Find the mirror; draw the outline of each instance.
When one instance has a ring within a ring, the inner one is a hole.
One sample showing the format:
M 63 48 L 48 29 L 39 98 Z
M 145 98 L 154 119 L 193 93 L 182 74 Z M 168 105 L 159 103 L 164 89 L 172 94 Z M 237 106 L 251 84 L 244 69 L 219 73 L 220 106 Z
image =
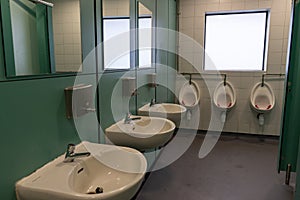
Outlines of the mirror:
M 152 21 L 152 13 L 143 3 L 139 2 L 138 3 L 138 24 L 139 32 L 138 36 L 139 52 L 139 65 L 138 63 L 139 68 L 144 68 L 151 67 L 152 63 L 152 49 L 153 45 L 152 28 L 153 26 Z
M 130 33 L 129 35 L 130 27 L 130 0 L 103 0 L 103 30 L 104 52 L 104 70 L 117 69 L 130 69 Z
M 7 77 L 24 76 L 58 73 L 63 72 L 75 72 L 82 71 L 81 66 L 82 61 L 81 38 L 80 11 L 80 0 L 52 0 L 48 2 L 43 1 L 42 3 L 36 1 L 24 0 L 9 0 L 1 2 L 1 8 L 3 32 L 6 66 L 6 73 Z
M 47 21 L 48 17 L 47 13 L 49 9 L 45 5 L 33 3 L 27 0 L 10 0 L 9 3 L 11 24 L 11 41 L 13 43 L 8 45 L 12 46 L 11 51 L 5 53 L 10 53 L 11 58 L 8 58 L 14 61 L 11 65 L 15 66 L 12 70 L 7 70 L 9 76 L 14 76 L 39 74 L 50 73 L 49 45 L 48 40 Z M 7 46 L 8 41 L 5 40 Z
M 53 14 L 52 18 L 53 30 L 54 48 L 55 66 L 56 72 L 82 72 L 81 63 L 82 65 L 82 56 L 81 33 L 80 8 L 80 0 L 52 0 L 52 2 L 55 6 L 53 8 Z

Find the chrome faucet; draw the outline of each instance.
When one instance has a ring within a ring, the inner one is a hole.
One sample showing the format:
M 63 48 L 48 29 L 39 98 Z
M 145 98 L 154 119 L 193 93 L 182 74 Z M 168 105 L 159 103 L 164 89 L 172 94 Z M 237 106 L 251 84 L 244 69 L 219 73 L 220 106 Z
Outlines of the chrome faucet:
M 91 155 L 90 154 L 89 152 L 77 153 L 75 153 L 75 145 L 73 144 L 68 144 L 66 153 L 65 157 L 64 162 L 73 162 L 75 158 L 83 157 L 87 157 Z
M 151 99 L 149 107 L 150 105 L 150 107 L 156 104 L 156 100 L 155 99 Z
M 132 121 L 135 120 L 139 120 L 142 118 L 140 117 L 131 117 L 131 114 L 130 113 L 126 113 L 124 120 L 124 124 L 128 124 Z

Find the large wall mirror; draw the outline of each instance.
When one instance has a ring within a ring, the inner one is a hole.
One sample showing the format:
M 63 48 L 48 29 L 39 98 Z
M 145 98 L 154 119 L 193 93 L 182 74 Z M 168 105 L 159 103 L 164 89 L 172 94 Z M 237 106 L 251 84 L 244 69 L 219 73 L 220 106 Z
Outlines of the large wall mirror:
M 52 2 L 55 6 L 53 8 L 53 17 L 52 15 L 53 23 L 53 30 L 55 65 L 56 72 L 81 72 L 82 56 L 81 34 L 80 7 L 80 0 L 52 0 Z
M 75 72 L 82 71 L 81 66 L 82 61 L 80 17 L 80 0 L 50 0 L 44 3 L 37 3 L 36 1 L 22 0 L 1 0 L 1 8 L 3 33 L 6 67 L 6 77 L 41 75 L 68 72 Z
M 137 0 L 133 1 L 127 0 L 103 0 L 103 29 L 104 51 L 104 70 L 124 69 L 128 69 L 136 67 L 141 68 L 147 68 L 152 67 L 154 54 L 153 52 L 154 36 L 152 27 L 154 27 L 153 13 L 152 11 L 155 7 L 155 1 L 151 0 Z M 120 49 L 121 54 L 116 54 Z M 136 56 L 131 56 L 134 51 Z M 134 28 L 139 28 L 136 32 Z
M 104 52 L 104 70 L 123 69 L 130 69 L 130 0 L 103 0 L 103 36 L 104 46 L 103 44 Z M 120 51 L 115 48 L 122 48 L 121 52 L 128 52 L 121 55 L 117 55 L 116 51 Z
M 139 68 L 147 68 L 152 66 L 153 60 L 153 49 L 152 51 L 153 43 L 153 32 L 152 28 L 153 26 L 153 15 L 151 10 L 146 5 L 139 1 L 138 4 L 138 29 L 139 27 L 138 36 L 138 56 L 139 54 L 138 64 Z

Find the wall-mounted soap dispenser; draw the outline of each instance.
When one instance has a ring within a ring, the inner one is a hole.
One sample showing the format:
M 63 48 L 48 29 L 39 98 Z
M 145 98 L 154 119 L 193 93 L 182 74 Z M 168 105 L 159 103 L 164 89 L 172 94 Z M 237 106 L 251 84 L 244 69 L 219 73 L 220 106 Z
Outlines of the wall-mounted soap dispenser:
M 127 78 L 122 78 L 122 91 L 123 97 L 128 97 L 135 96 L 137 95 L 136 84 L 136 78 L 132 77 L 125 77 Z
M 75 86 L 64 88 L 65 95 L 66 111 L 66 115 L 68 119 L 79 117 L 84 115 L 90 112 L 94 112 L 96 111 L 94 107 L 92 107 L 93 104 L 92 85 L 87 85 L 81 84 Z
M 148 86 L 151 87 L 157 87 L 158 85 L 156 82 L 156 73 L 150 73 L 152 74 L 147 74 L 148 78 Z

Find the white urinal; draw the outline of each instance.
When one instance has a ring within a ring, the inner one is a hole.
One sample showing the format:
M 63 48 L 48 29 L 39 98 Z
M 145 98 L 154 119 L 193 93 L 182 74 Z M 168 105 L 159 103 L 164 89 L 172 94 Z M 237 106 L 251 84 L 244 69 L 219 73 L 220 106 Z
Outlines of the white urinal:
M 250 104 L 253 110 L 257 112 L 258 114 L 259 124 L 262 125 L 264 124 L 264 115 L 262 114 L 270 112 L 274 107 L 275 105 L 275 96 L 273 91 L 271 87 L 268 83 L 264 83 L 263 86 L 261 82 L 259 83 L 257 83 L 253 88 L 250 95 Z
M 191 110 L 193 109 L 199 104 L 200 100 L 200 90 L 196 82 L 192 81 L 184 83 L 180 90 L 179 95 L 179 103 L 187 108 L 187 117 L 190 121 L 191 115 Z
M 230 111 L 236 104 L 236 93 L 233 86 L 230 82 L 226 82 L 226 84 L 223 83 L 225 82 L 220 82 L 217 86 L 214 92 L 213 98 L 213 102 L 216 107 L 222 111 L 221 114 L 221 121 L 224 122 L 226 121 L 226 112 Z

